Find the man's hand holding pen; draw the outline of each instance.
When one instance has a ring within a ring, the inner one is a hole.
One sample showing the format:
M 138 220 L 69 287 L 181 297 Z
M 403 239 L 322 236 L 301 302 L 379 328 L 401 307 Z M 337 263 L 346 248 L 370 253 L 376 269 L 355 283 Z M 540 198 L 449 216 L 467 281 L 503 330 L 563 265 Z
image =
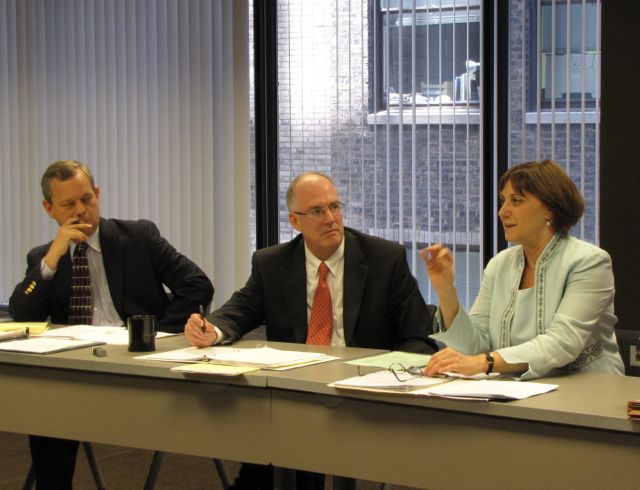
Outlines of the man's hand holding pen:
M 202 309 L 201 312 L 192 314 L 185 325 L 184 333 L 189 343 L 197 347 L 205 347 L 213 345 L 217 339 L 217 334 L 212 324 L 208 322 L 204 316 L 204 312 Z
M 199 305 L 199 311 L 202 322 L 202 329 L 203 333 L 206 331 L 205 324 L 206 319 L 203 305 Z

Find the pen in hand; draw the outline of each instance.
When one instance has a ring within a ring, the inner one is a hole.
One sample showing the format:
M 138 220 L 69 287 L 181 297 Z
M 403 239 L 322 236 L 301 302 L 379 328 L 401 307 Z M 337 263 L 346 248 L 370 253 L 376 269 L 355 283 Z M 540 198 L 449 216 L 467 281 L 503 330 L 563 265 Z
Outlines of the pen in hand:
M 203 305 L 199 305 L 199 313 L 201 317 L 202 320 L 202 324 L 201 329 L 203 333 L 206 331 L 205 322 L 205 316 L 204 309 Z

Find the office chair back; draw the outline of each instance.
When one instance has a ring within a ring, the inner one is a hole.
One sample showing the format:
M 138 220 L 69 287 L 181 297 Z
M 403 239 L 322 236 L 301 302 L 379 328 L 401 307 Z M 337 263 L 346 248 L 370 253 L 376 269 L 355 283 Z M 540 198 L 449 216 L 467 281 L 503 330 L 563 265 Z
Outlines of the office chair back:
M 616 335 L 620 353 L 625 367 L 625 374 L 628 376 L 640 376 L 640 331 L 616 329 Z

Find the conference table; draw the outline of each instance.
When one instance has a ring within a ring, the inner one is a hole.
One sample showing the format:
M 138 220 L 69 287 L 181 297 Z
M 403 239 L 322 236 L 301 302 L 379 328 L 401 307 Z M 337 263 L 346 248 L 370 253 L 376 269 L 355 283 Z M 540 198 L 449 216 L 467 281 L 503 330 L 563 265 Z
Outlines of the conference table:
M 0 431 L 70 438 L 106 444 L 273 465 L 422 488 L 541 488 L 639 488 L 637 464 L 640 460 L 640 423 L 626 418 L 626 401 L 640 398 L 640 378 L 595 374 L 580 374 L 543 380 L 560 385 L 557 391 L 523 400 L 504 402 L 485 402 L 346 391 L 326 386 L 331 382 L 358 374 L 358 367 L 344 362 L 385 351 L 366 349 L 310 346 L 268 342 L 270 347 L 327 352 L 340 358 L 335 361 L 283 371 L 255 371 L 236 377 L 191 375 L 170 371 L 171 363 L 138 359 L 123 346 L 106 345 L 107 357 L 97 357 L 87 348 L 46 355 L 0 352 L 0 384 L 2 392 Z M 158 352 L 187 346 L 181 335 L 157 340 Z M 256 347 L 256 341 L 240 341 L 238 347 Z
M 628 419 L 626 413 L 627 400 L 640 398 L 640 378 L 600 374 L 579 374 L 542 380 L 560 385 L 556 391 L 523 400 L 503 402 L 489 402 L 338 391 L 327 386 L 329 382 L 357 375 L 355 366 L 343 363 L 303 368 L 295 371 L 269 374 L 268 384 L 272 391 L 272 430 L 279 442 L 270 461 L 276 465 L 423 488 L 443 489 L 460 488 L 640 488 L 640 422 Z
M 0 351 L 0 385 L 3 398 L 0 411 L 0 431 L 41 435 L 138 448 L 265 464 L 270 462 L 272 452 L 271 411 L 271 392 L 268 388 L 266 371 L 254 371 L 238 377 L 220 377 L 189 375 L 170 371 L 174 363 L 137 359 L 142 353 L 130 353 L 126 346 L 110 345 L 104 347 L 106 357 L 94 356 L 90 347 L 43 355 Z M 283 344 L 285 348 L 300 350 L 327 350 L 343 359 L 366 356 L 381 350 L 315 347 L 296 344 Z M 186 347 L 188 342 L 180 335 L 156 340 L 157 351 L 164 351 Z M 239 341 L 237 347 L 255 347 L 258 341 Z

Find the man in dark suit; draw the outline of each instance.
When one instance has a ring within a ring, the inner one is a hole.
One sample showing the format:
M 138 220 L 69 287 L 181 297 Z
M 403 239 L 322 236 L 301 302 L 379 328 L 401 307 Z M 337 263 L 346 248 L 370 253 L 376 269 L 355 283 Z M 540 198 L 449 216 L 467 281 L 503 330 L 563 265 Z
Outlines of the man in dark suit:
M 331 299 L 327 344 L 387 349 L 424 353 L 432 353 L 437 349 L 427 335 L 432 332 L 433 310 L 428 308 L 419 291 L 417 282 L 410 272 L 404 247 L 400 244 L 367 235 L 343 226 L 343 206 L 331 178 L 319 173 L 305 173 L 294 179 L 286 193 L 290 224 L 301 234 L 289 242 L 257 251 L 253 256 L 251 276 L 244 287 L 238 291 L 220 308 L 203 320 L 194 313 L 185 326 L 185 335 L 192 345 L 203 346 L 236 340 L 264 323 L 268 340 L 304 343 L 310 343 L 315 297 L 322 263 L 329 268 L 326 281 Z M 247 465 L 244 466 L 234 488 L 269 488 L 264 470 L 261 477 L 255 478 L 256 471 L 243 471 Z M 299 483 L 298 488 L 322 487 L 321 479 L 313 478 L 313 482 Z
M 95 184 L 90 170 L 83 164 L 73 161 L 59 161 L 49 166 L 42 177 L 43 205 L 48 215 L 58 223 L 59 229 L 53 241 L 30 250 L 27 259 L 28 265 L 25 279 L 17 285 L 10 299 L 9 312 L 13 319 L 19 321 L 43 321 L 50 318 L 53 323 L 68 324 L 69 320 L 72 276 L 72 255 L 80 244 L 86 244 L 86 259 L 90 273 L 91 318 L 88 322 L 96 325 L 123 324 L 129 316 L 140 314 L 154 314 L 158 320 L 160 331 L 179 332 L 191 311 L 198 309 L 199 305 L 208 305 L 213 295 L 213 286 L 203 271 L 162 237 L 154 223 L 145 220 L 129 221 L 100 218 L 99 200 L 100 190 Z M 71 489 L 78 442 L 30 435 L 30 445 L 38 489 Z M 165 290 L 166 285 L 173 295 L 170 300 Z

